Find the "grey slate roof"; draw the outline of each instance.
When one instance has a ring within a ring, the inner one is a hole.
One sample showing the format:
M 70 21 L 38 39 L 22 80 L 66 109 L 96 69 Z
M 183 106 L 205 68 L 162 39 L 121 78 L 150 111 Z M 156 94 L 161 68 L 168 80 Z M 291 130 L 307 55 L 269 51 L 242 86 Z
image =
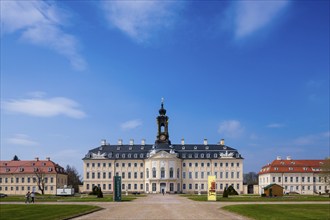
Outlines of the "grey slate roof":
M 152 150 L 159 151 L 163 150 L 169 152 L 176 153 L 178 158 L 185 159 L 207 159 L 224 158 L 228 155 L 238 159 L 243 159 L 237 150 L 226 145 L 212 144 L 205 145 L 201 144 L 187 144 L 183 145 L 179 144 L 174 144 L 170 145 L 166 144 L 160 144 L 132 145 L 112 145 L 108 144 L 106 145 L 102 145 L 93 149 L 89 150 L 83 159 L 97 158 L 108 159 L 147 159 L 149 155 Z

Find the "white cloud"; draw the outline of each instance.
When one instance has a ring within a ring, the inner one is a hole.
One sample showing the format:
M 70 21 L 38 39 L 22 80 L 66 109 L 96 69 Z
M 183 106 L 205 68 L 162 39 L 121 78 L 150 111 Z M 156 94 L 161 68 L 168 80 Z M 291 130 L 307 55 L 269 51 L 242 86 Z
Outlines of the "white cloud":
M 272 124 L 268 124 L 267 127 L 270 128 L 280 128 L 286 126 L 284 124 L 278 123 L 270 123 Z
M 16 145 L 29 146 L 35 146 L 39 145 L 36 141 L 32 140 L 31 140 L 29 136 L 24 134 L 15 134 L 14 137 L 6 139 L 8 140 L 6 141 L 10 144 Z
M 294 144 L 299 145 L 316 145 L 320 143 L 321 142 L 327 142 L 327 146 L 329 147 L 329 145 L 330 131 L 326 131 L 328 132 L 323 132 L 321 133 L 308 135 L 296 138 L 294 141 Z
M 126 34 L 133 39 L 138 42 L 144 42 L 148 40 L 158 31 L 166 29 L 170 27 L 174 24 L 175 16 L 175 11 L 180 7 L 182 3 L 177 2 L 173 1 L 104 1 L 102 6 L 106 14 L 106 18 L 111 25 L 117 28 Z
M 221 123 L 219 127 L 218 132 L 226 137 L 234 138 L 238 138 L 239 137 L 244 133 L 244 129 L 239 121 L 235 120 L 226 120 Z
M 56 97 L 47 99 L 48 98 L 20 99 L 7 101 L 3 101 L 2 108 L 6 111 L 12 113 L 17 113 L 41 117 L 51 117 L 59 115 L 63 115 L 74 118 L 82 118 L 86 116 L 84 112 L 78 108 L 80 106 L 76 102 L 70 99 L 63 97 Z
M 22 35 L 21 38 L 26 41 L 34 44 L 44 46 L 54 50 L 68 59 L 73 67 L 78 70 L 84 70 L 86 67 L 86 62 L 78 52 L 78 43 L 75 37 L 62 31 L 61 26 L 64 22 L 62 21 L 65 13 L 56 6 L 54 2 L 51 3 L 42 1 L 1 1 L 1 24 L 3 28 L 3 32 L 8 34 L 14 32 L 21 31 Z
M 142 120 L 138 119 L 134 119 L 134 120 L 127 121 L 123 123 L 120 125 L 121 129 L 125 130 L 129 130 L 134 129 L 142 125 Z
M 234 30 L 236 38 L 242 38 L 247 36 L 270 24 L 270 22 L 274 20 L 277 15 L 290 3 L 286 0 L 278 0 L 276 1 L 238 1 L 233 4 L 234 9 L 231 12 L 231 16 L 233 16 L 234 21 Z

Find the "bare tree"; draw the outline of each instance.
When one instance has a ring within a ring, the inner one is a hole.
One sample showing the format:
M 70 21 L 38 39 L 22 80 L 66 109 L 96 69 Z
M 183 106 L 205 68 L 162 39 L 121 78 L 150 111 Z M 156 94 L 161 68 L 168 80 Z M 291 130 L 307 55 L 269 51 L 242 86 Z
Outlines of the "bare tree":
M 81 178 L 78 172 L 75 167 L 67 165 L 65 172 L 68 174 L 68 185 L 71 185 L 75 190 L 75 192 L 79 192 L 79 185 L 83 184 L 82 183 Z
M 42 195 L 44 195 L 45 185 L 45 175 L 43 171 L 39 168 L 36 168 L 34 171 L 35 174 L 37 178 L 36 179 L 37 184 L 38 188 L 41 192 Z
M 327 190 L 326 192 L 328 193 L 330 188 L 330 158 L 326 158 L 320 168 L 321 168 L 321 170 L 320 174 L 322 178 L 321 177 L 322 182 L 324 182 L 326 186 Z M 330 194 L 329 192 L 329 196 L 330 198 Z

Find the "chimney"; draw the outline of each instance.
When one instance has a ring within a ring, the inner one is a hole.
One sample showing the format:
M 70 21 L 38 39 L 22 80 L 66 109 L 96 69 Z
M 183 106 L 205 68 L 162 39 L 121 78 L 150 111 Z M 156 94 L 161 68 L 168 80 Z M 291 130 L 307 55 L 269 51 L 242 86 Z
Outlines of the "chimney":
M 281 160 L 281 156 L 277 156 L 277 160 Z
M 287 156 L 287 160 L 291 160 L 291 156 Z
M 185 141 L 183 137 L 181 140 L 181 145 L 185 145 Z
M 118 139 L 118 145 L 122 145 L 123 143 L 122 139 Z
M 141 141 L 141 145 L 145 145 L 145 141 L 147 140 L 143 139 Z
M 204 139 L 204 145 L 207 145 L 208 144 L 207 139 Z
M 106 144 L 106 139 L 102 139 L 101 142 L 101 146 L 105 146 Z
M 38 161 L 39 161 L 39 157 L 35 157 L 35 160 Z
M 46 160 L 50 161 L 50 157 L 46 157 Z
M 134 145 L 134 139 L 130 139 L 129 145 Z
M 224 139 L 221 139 L 220 141 L 220 145 L 225 145 Z

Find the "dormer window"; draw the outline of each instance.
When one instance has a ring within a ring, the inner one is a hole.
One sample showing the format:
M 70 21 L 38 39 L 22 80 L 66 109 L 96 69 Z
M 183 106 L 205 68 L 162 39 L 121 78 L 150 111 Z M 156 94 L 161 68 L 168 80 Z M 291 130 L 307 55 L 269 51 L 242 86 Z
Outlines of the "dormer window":
M 129 150 L 132 150 L 132 146 L 131 147 L 130 145 Z
M 117 158 L 119 158 L 119 154 L 118 153 L 114 156 Z
M 117 150 L 120 150 L 120 146 L 117 146 Z
M 182 150 L 185 150 L 185 146 L 182 146 Z
M 37 172 L 38 170 L 38 168 L 34 168 L 34 172 Z
M 197 146 L 194 146 L 195 151 L 197 148 Z
M 141 153 L 140 156 L 140 158 L 143 158 L 143 153 Z
M 218 154 L 216 153 L 214 153 L 214 158 L 217 158 L 218 156 Z
M 208 158 L 210 158 L 210 153 L 207 153 L 206 156 Z
M 41 165 L 46 166 L 46 163 L 45 162 Z
M 6 172 L 9 172 L 10 170 L 10 168 L 6 168 Z
M 273 169 L 277 171 L 278 169 L 278 167 L 276 167 Z
M 295 162 L 293 161 L 291 161 L 291 164 L 295 164 Z
M 279 163 L 282 165 L 284 165 L 284 162 L 282 161 Z
M 24 168 L 22 167 L 20 167 L 19 171 L 22 172 L 24 171 Z
M 141 150 L 144 150 L 144 146 L 141 146 Z
M 48 172 L 51 172 L 53 170 L 50 166 L 48 169 Z
M 125 158 L 125 154 L 122 154 L 122 158 Z
M 209 146 L 205 146 L 205 149 L 208 150 L 209 148 Z
M 289 170 L 293 170 L 293 167 L 289 167 Z
M 202 158 L 204 158 L 204 154 L 202 152 L 200 156 Z
M 35 166 L 35 163 L 32 163 L 32 166 Z
M 131 154 L 128 154 L 127 157 L 130 158 L 131 158 Z

